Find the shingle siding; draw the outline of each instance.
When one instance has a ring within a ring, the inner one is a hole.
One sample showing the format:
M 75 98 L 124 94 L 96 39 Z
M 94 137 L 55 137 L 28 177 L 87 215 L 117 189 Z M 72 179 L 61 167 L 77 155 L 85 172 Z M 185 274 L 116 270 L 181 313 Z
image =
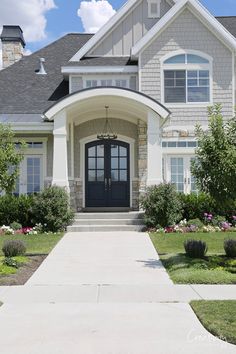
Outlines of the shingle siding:
M 133 45 L 135 45 L 147 32 L 155 23 L 159 21 L 159 18 L 148 18 L 148 5 L 147 0 L 143 0 L 134 8 L 130 12 L 109 34 L 109 35 L 102 39 L 99 45 L 88 54 L 95 55 L 103 55 L 108 56 L 115 55 L 130 55 L 130 51 Z M 165 15 L 171 7 L 165 0 L 161 0 L 161 17 Z
M 222 103 L 224 116 L 228 118 L 232 117 L 233 107 L 233 103 L 232 80 L 233 76 L 232 67 L 232 54 L 230 50 L 207 29 L 189 10 L 185 9 L 163 32 L 141 53 L 141 91 L 148 95 L 161 102 L 161 76 L 160 59 L 168 53 L 181 49 L 185 50 L 189 49 L 201 51 L 213 57 L 213 103 Z M 176 125 L 180 125 L 184 124 L 193 125 L 197 122 L 207 122 L 207 109 L 203 107 L 195 108 L 188 107 L 184 108 L 171 108 L 171 124 Z

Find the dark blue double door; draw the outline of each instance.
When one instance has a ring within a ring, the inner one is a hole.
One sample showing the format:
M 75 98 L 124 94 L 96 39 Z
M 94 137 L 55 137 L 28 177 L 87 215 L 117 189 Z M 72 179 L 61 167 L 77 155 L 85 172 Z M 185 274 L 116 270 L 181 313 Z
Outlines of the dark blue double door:
M 130 172 L 129 167 L 130 153 L 128 144 L 120 141 L 113 140 L 111 141 L 97 141 L 86 144 L 85 154 L 86 153 L 85 173 L 86 181 L 86 207 L 129 207 L 130 203 Z

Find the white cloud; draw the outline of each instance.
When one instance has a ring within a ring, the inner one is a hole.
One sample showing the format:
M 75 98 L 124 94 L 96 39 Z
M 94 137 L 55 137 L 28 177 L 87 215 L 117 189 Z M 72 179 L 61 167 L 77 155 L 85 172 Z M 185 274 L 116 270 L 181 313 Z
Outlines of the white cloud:
M 53 0 L 1 0 L 0 23 L 0 33 L 2 30 L 2 25 L 20 25 L 24 33 L 24 37 L 27 43 L 31 42 L 40 41 L 47 37 L 46 30 L 47 21 L 45 15 L 49 11 L 57 7 L 56 6 Z M 0 69 L 1 67 L 2 55 L 0 47 Z M 26 51 L 26 55 L 30 52 Z
M 90 1 L 83 1 L 80 3 L 80 7 L 78 10 L 78 15 L 81 19 L 85 32 L 92 33 L 94 33 L 98 31 L 116 12 L 111 5 L 107 0 L 94 0 Z

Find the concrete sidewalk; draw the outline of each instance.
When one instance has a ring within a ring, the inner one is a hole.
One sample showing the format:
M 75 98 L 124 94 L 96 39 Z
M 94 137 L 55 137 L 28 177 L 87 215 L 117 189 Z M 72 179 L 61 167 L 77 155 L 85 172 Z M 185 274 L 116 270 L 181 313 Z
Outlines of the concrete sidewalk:
M 103 233 L 93 232 L 85 232 L 83 233 L 67 233 L 63 239 L 58 244 L 27 283 L 27 285 L 85 285 L 111 284 L 134 285 L 173 284 L 161 262 L 147 233 L 131 232 L 107 232 Z
M 208 333 L 200 323 L 188 303 L 191 299 L 236 299 L 235 286 L 174 285 L 162 265 L 148 235 L 134 232 L 113 233 L 68 233 L 58 244 L 25 286 L 0 287 L 0 300 L 5 303 L 0 309 L 0 334 L 1 352 L 5 354 L 147 354 L 200 354 L 204 353 L 211 354 L 235 354 L 236 347 L 220 340 Z

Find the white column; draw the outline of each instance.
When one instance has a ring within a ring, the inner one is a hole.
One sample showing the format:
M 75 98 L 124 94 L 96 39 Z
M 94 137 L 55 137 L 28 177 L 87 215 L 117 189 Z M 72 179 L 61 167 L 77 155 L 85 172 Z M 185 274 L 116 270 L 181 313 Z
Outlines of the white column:
M 162 181 L 162 149 L 161 145 L 160 122 L 160 118 L 154 111 L 150 110 L 148 111 L 147 128 L 147 160 L 148 158 L 147 165 L 147 186 L 160 184 Z
M 53 163 L 53 177 L 52 184 L 63 187 L 69 188 L 68 176 L 67 147 L 67 120 L 66 111 L 62 109 L 54 118 L 54 128 L 53 132 L 54 138 Z

